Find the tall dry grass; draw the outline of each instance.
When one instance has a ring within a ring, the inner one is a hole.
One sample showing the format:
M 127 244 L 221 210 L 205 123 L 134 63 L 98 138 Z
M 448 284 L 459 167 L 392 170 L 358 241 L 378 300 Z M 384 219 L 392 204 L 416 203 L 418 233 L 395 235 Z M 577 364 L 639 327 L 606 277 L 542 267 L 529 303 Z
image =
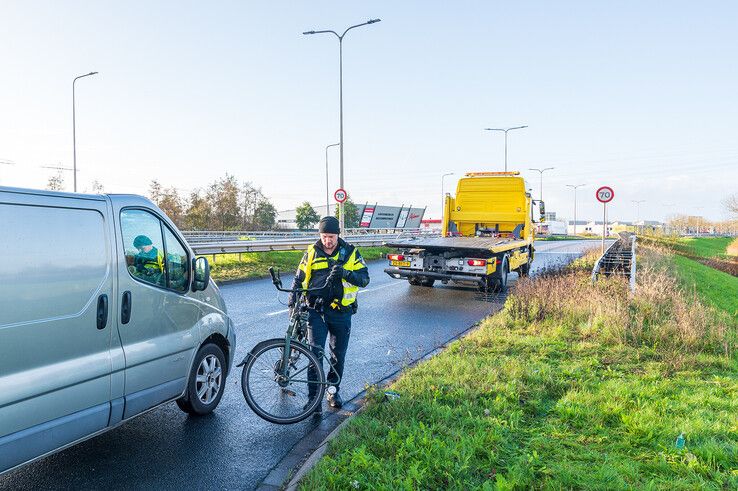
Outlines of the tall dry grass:
M 596 337 L 602 342 L 652 348 L 657 355 L 677 369 L 704 353 L 719 354 L 729 357 L 734 355 L 736 347 L 736 327 L 729 318 L 704 305 L 695 294 L 683 290 L 676 279 L 668 270 L 661 251 L 641 249 L 639 257 L 636 293 L 630 291 L 627 279 L 621 276 L 614 276 L 591 283 L 591 269 L 598 254 L 593 251 L 563 270 L 549 272 L 539 277 L 520 279 L 506 303 L 506 312 L 514 322 L 534 325 L 541 329 L 567 325 L 576 336 Z

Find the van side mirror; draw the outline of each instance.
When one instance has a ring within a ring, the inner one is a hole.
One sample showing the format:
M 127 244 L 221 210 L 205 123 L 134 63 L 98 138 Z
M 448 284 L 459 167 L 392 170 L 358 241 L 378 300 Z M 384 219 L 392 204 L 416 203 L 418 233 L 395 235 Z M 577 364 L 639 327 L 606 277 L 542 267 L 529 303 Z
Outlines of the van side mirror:
M 193 270 L 194 276 L 191 290 L 194 292 L 205 290 L 209 284 L 210 276 L 210 267 L 207 259 L 203 257 L 193 259 Z
M 544 222 L 545 220 L 545 204 L 543 201 L 539 201 L 539 210 L 540 222 Z

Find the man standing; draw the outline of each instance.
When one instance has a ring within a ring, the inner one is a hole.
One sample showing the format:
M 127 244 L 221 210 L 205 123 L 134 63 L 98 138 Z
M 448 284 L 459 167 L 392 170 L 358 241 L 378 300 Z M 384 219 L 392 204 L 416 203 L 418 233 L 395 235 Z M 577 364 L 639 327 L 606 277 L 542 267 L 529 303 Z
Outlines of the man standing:
M 297 270 L 292 287 L 311 288 L 319 288 L 328 282 L 327 288 L 308 294 L 308 338 L 318 358 L 322 360 L 321 353 L 325 346 L 326 337 L 330 334 L 330 359 L 332 366 L 327 378 L 336 390 L 327 397 L 329 405 L 334 408 L 339 408 L 344 404 L 338 390 L 344 367 L 345 358 L 351 329 L 351 317 L 357 310 L 356 299 L 359 287 L 365 287 L 369 282 L 369 276 L 366 264 L 357 249 L 340 238 L 339 221 L 334 217 L 329 216 L 321 219 L 319 223 L 320 239 L 308 247 Z M 309 384 L 309 399 L 311 402 L 317 391 L 317 384 Z M 288 306 L 293 307 L 297 297 L 292 293 Z M 314 380 L 319 376 L 312 369 L 309 374 L 309 379 Z M 316 412 L 320 413 L 323 405 L 318 405 Z

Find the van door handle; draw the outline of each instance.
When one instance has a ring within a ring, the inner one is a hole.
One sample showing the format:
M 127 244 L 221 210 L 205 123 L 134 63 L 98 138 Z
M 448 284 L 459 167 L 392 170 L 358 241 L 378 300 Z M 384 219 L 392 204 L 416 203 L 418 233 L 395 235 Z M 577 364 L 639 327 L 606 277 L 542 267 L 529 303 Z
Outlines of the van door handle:
M 121 308 L 121 320 L 122 324 L 126 324 L 130 321 L 132 302 L 131 292 L 126 290 L 123 294 Z
M 98 299 L 97 310 L 97 329 L 100 330 L 104 329 L 106 327 L 108 318 L 108 296 L 105 294 L 101 294 Z

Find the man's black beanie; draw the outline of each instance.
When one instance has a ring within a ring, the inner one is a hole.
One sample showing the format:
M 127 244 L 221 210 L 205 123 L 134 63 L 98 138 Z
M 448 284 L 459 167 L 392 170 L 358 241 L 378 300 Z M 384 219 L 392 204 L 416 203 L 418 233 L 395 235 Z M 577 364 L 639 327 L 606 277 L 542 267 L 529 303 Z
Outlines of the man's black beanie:
M 326 216 L 321 219 L 319 223 L 319 233 L 340 234 L 340 228 L 338 219 L 332 216 Z

